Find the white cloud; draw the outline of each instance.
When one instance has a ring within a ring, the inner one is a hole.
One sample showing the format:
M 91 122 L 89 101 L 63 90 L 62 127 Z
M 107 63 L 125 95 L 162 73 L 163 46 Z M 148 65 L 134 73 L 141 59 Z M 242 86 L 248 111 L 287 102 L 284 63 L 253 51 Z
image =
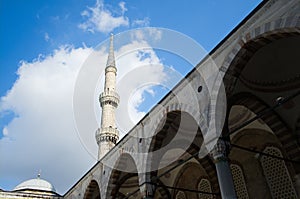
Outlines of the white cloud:
M 48 42 L 50 38 L 48 33 L 47 32 L 44 34 L 44 38 L 46 42 Z
M 153 87 L 149 85 L 148 85 L 136 90 L 134 90 L 131 94 L 127 104 L 129 105 L 128 108 L 128 113 L 130 120 L 125 124 L 129 124 L 127 126 L 127 130 L 125 125 L 121 127 L 125 127 L 125 129 L 122 131 L 129 131 L 132 126 L 130 125 L 133 123 L 137 123 L 140 119 L 141 121 L 142 117 L 147 113 L 139 110 L 139 106 L 145 101 L 145 97 L 142 95 L 146 92 L 153 96 L 154 96 L 155 92 L 151 87 Z M 122 114 L 121 112 L 117 117 L 118 118 L 120 118 Z M 121 108 L 120 113 L 122 110 Z
M 162 37 L 162 31 L 158 29 L 154 28 L 145 28 L 141 29 L 136 29 L 136 30 L 131 32 L 130 35 L 131 39 L 134 40 L 140 41 L 140 42 L 145 40 L 156 41 L 160 41 Z
M 129 24 L 129 19 L 125 16 L 124 15 L 127 10 L 125 6 L 125 2 L 121 2 L 120 1 L 119 6 L 121 10 L 121 14 L 114 13 L 106 8 L 102 0 L 97 0 L 97 1 L 94 7 L 88 7 L 88 9 L 83 11 L 81 14 L 83 17 L 87 18 L 85 22 L 79 24 L 79 28 L 80 28 L 86 31 L 94 32 L 96 31 L 106 33 L 111 32 L 116 28 L 122 26 L 128 26 Z
M 146 42 L 142 41 L 137 42 L 135 41 L 128 45 L 124 46 L 118 51 L 116 53 L 117 57 L 120 57 L 117 59 L 118 69 L 119 73 L 117 87 L 119 93 L 121 97 L 120 105 L 117 110 L 117 114 L 116 119 L 118 123 L 118 127 L 124 135 L 124 132 L 128 132 L 145 114 L 145 112 L 140 112 L 138 108 L 141 103 L 145 100 L 142 93 L 147 92 L 151 94 L 151 87 L 156 84 L 163 83 L 166 79 L 166 75 L 163 69 L 164 68 L 160 60 L 155 53 Z M 140 50 L 130 51 L 133 49 L 138 49 Z M 131 120 L 124 120 L 124 118 L 128 118 Z
M 145 19 L 137 19 L 132 22 L 132 26 L 134 26 L 145 27 L 150 25 L 150 18 L 148 17 L 143 18 Z
M 125 2 L 120 2 L 119 5 L 121 9 L 123 15 L 127 10 L 127 8 L 125 6 Z
M 74 86 L 78 72 L 85 61 L 94 50 L 90 48 L 75 48 L 71 46 L 65 46 L 54 51 L 52 55 L 40 56 L 35 60 L 28 62 L 22 61 L 18 71 L 18 79 L 6 95 L 0 98 L 0 112 L 11 111 L 17 116 L 2 130 L 4 135 L 0 142 L 0 152 L 1 162 L 0 167 L 1 183 L 7 181 L 18 183 L 34 176 L 40 168 L 43 172 L 42 177 L 48 180 L 56 187 L 58 192 L 62 194 L 74 184 L 96 161 L 87 153 L 79 139 L 74 122 L 72 102 Z M 162 65 L 143 69 L 144 73 L 140 74 L 139 67 L 160 64 L 160 61 L 153 50 L 143 41 L 137 42 L 135 41 L 124 46 L 116 51 L 117 62 L 118 72 L 118 91 L 121 97 L 121 102 L 118 111 L 118 117 L 120 125 L 127 124 L 121 127 L 126 131 L 132 127 L 144 114 L 138 110 L 139 104 L 143 102 L 142 93 L 146 91 L 152 93 L 150 85 L 139 88 L 144 81 L 163 82 L 165 77 Z M 85 132 L 88 142 L 84 143 L 97 154 L 97 147 L 94 136 L 96 127 L 86 124 L 89 130 Z M 96 66 L 105 64 L 108 55 L 101 49 L 93 62 Z M 100 115 L 99 103 L 95 99 L 96 114 Z M 129 51 L 141 47 L 149 47 L 145 50 Z M 97 96 L 101 90 L 101 84 L 95 92 Z M 121 85 L 124 80 L 126 89 L 122 89 Z M 132 117 L 132 121 L 128 122 L 128 114 Z M 125 80 L 132 75 L 131 81 Z M 61 181 L 61 176 L 65 177 Z
M 147 29 L 149 33 L 149 34 L 153 39 L 157 41 L 161 40 L 162 36 L 162 31 L 155 28 L 149 28 L 151 29 Z
M 3 135 L 3 136 L 7 136 L 8 135 L 8 131 L 7 127 L 4 127 L 2 131 Z
M 92 50 L 87 48 L 80 48 L 76 49 L 70 46 L 66 46 L 57 50 L 51 55 L 47 56 L 43 59 L 39 58 L 31 62 L 22 62 L 17 72 L 18 78 L 9 92 L 1 98 L 0 105 L 0 111 L 4 112 L 8 110 L 14 112 L 17 116 L 2 130 L 5 135 L 0 141 L 0 155 L 1 159 L 0 170 L 2 184 L 5 179 L 10 182 L 19 183 L 24 180 L 35 177 L 36 172 L 40 169 L 44 171 L 42 176 L 55 184 L 59 192 L 64 191 L 74 183 L 86 169 L 92 165 L 93 160 L 87 155 L 76 136 L 72 114 L 72 90 L 77 72 L 83 62 Z M 59 176 L 65 176 L 63 182 Z M 81 162 L 75 157 L 81 157 Z

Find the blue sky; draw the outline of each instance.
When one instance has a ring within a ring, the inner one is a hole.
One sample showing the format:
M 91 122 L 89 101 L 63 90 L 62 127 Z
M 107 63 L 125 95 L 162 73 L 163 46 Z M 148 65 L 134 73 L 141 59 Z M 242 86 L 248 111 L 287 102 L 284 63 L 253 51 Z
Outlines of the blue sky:
M 10 190 L 19 183 L 24 180 L 35 177 L 38 170 L 42 169 L 45 178 L 52 182 L 56 187 L 59 193 L 63 194 L 72 185 L 87 171 L 94 162 L 93 158 L 85 158 L 82 164 L 71 171 L 63 172 L 65 165 L 47 167 L 48 162 L 42 158 L 46 156 L 48 160 L 60 158 L 70 162 L 75 161 L 75 157 L 66 158 L 72 151 L 71 145 L 65 149 L 65 156 L 57 157 L 50 147 L 40 154 L 30 154 L 34 149 L 30 150 L 31 144 L 15 146 L 21 138 L 26 142 L 30 142 L 30 136 L 39 135 L 40 127 L 36 123 L 40 122 L 44 126 L 51 125 L 48 120 L 55 120 L 55 114 L 61 115 L 65 113 L 55 113 L 51 119 L 51 111 L 43 109 L 42 105 L 35 110 L 27 110 L 32 105 L 38 107 L 35 103 L 39 103 L 42 99 L 45 107 L 52 96 L 46 96 L 58 87 L 51 82 L 44 82 L 47 89 L 39 90 L 38 96 L 45 95 L 46 97 L 38 100 L 32 99 L 36 93 L 29 93 L 36 88 L 36 79 L 49 76 L 56 72 L 56 76 L 65 73 L 65 69 L 58 68 L 54 69 L 49 66 L 47 60 L 56 64 L 55 59 L 65 59 L 59 56 L 84 56 L 100 43 L 108 38 L 110 32 L 119 33 L 128 30 L 147 26 L 168 28 L 182 33 L 190 37 L 200 44 L 208 52 L 214 47 L 249 13 L 259 4 L 260 0 L 231 0 L 227 1 L 215 0 L 206 0 L 176 1 L 172 0 L 158 1 L 104 1 L 87 0 L 83 1 L 73 0 L 45 0 L 41 1 L 31 0 L 0 0 L 0 94 L 1 98 L 0 105 L 0 153 L 4 161 L 9 162 L 15 166 L 6 165 L 0 165 L 0 188 Z M 175 58 L 167 53 L 157 51 L 155 56 L 159 58 L 165 64 L 172 65 L 183 75 L 193 67 L 183 61 Z M 150 91 L 142 93 L 143 103 L 138 103 L 140 112 L 144 112 L 165 93 L 164 89 L 157 87 L 152 87 L 157 93 L 154 98 Z M 20 148 L 25 148 L 28 156 L 37 158 L 28 158 L 26 166 L 18 165 L 23 160 Z M 75 131 L 70 121 L 65 121 L 71 125 L 66 128 L 62 122 L 62 129 L 52 129 L 56 132 Z M 101 20 L 102 26 L 98 20 L 93 21 L 93 10 L 105 16 Z M 61 182 L 60 175 L 68 175 L 65 182 Z M 89 156 L 83 148 L 79 154 Z M 49 72 L 44 76 L 40 75 L 40 71 Z M 74 70 L 71 74 L 75 77 L 78 70 Z M 73 63 L 73 59 L 66 58 L 67 62 Z M 111 24 L 105 24 L 105 19 L 110 20 Z M 75 135 L 72 141 L 79 143 Z M 24 102 L 19 102 L 19 98 L 25 98 Z M 71 95 L 72 87 L 68 87 Z M 62 143 L 56 147 L 64 147 Z M 45 137 L 40 137 L 36 140 L 41 140 Z M 45 115 L 45 120 L 40 119 Z M 38 134 L 32 134 L 35 130 Z M 60 97 L 56 104 L 60 102 Z M 46 139 L 50 135 L 45 135 Z M 91 137 L 95 136 L 92 132 Z M 47 92 L 48 88 L 52 90 Z
M 96 1 L 88 0 L 84 1 L 68 0 L 62 2 L 58 0 L 48 1 L 3 0 L 0 5 L 1 13 L 1 57 L 1 84 L 0 91 L 2 96 L 10 88 L 17 77 L 15 73 L 18 68 L 20 60 L 30 61 L 35 58 L 40 54 L 48 54 L 61 45 L 67 44 L 71 44 L 75 46 L 81 46 L 83 42 L 88 46 L 94 46 L 108 37 L 108 34 L 98 33 L 93 34 L 85 32 L 78 28 L 78 24 L 84 21 L 80 14 L 88 6 L 93 6 Z M 127 11 L 126 15 L 130 19 L 140 19 L 149 18 L 149 26 L 170 28 L 183 33 L 193 38 L 209 51 L 247 15 L 260 1 L 240 1 L 236 0 L 224 1 L 203 1 L 199 2 L 195 0 L 186 3 L 179 1 L 160 1 L 162 2 L 140 1 L 134 1 L 126 2 Z M 106 4 L 108 8 L 114 8 L 118 13 L 118 1 L 113 1 Z M 127 27 L 121 27 L 114 30 L 116 33 L 135 26 L 130 25 Z M 49 41 L 44 40 L 47 33 L 49 36 Z

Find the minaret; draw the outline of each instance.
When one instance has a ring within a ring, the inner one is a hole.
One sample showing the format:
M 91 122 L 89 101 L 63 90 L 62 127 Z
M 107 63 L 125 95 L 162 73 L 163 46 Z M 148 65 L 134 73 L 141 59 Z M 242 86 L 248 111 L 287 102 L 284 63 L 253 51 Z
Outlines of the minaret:
M 100 106 L 102 107 L 101 128 L 98 128 L 96 132 L 96 139 L 98 146 L 98 161 L 113 147 L 114 147 L 119 137 L 119 133 L 116 127 L 115 118 L 115 110 L 119 103 L 119 96 L 116 91 L 116 77 L 117 69 L 115 63 L 113 43 L 113 34 L 111 34 L 110 39 L 110 45 L 108 58 L 105 70 L 105 78 L 104 91 L 100 94 L 99 98 Z

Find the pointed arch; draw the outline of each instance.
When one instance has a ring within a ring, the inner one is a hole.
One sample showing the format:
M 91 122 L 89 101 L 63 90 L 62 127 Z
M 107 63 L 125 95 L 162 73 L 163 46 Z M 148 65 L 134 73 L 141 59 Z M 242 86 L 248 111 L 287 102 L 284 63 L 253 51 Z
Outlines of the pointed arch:
M 220 70 L 225 73 L 223 80 L 225 85 L 227 96 L 231 95 L 237 81 L 238 77 L 241 73 L 245 66 L 245 65 L 250 59 L 259 49 L 268 44 L 274 41 L 284 38 L 291 37 L 296 35 L 300 35 L 300 22 L 299 24 L 300 18 L 296 15 L 294 16 L 290 16 L 283 18 L 279 18 L 252 29 L 244 34 L 239 41 L 237 41 L 235 46 L 227 56 L 224 61 Z
M 125 195 L 133 190 L 139 189 L 138 171 L 137 168 L 136 164 L 133 157 L 130 154 L 126 153 L 122 153 L 119 158 L 116 162 L 114 168 L 110 174 L 110 175 L 107 188 L 106 197 L 107 198 L 117 198 L 121 197 Z M 139 193 L 138 192 L 136 197 L 138 197 Z
M 159 170 L 160 164 L 164 155 L 169 151 L 173 149 L 181 149 L 190 154 L 196 153 L 199 150 L 203 140 L 202 134 L 193 116 L 191 116 L 188 112 L 182 111 L 171 111 L 166 114 L 166 119 L 164 124 L 162 128 L 151 140 L 149 151 L 152 155 L 148 157 L 147 162 L 151 162 L 149 170 L 151 171 L 155 171 Z M 184 154 L 180 154 L 174 158 L 170 160 L 176 161 L 180 156 Z M 190 139 L 184 139 L 189 136 L 194 136 Z M 176 135 L 180 134 L 180 136 Z M 175 136 L 177 136 L 175 140 Z
M 100 195 L 100 191 L 98 183 L 94 180 L 92 180 L 89 184 L 86 190 L 83 198 L 86 199 L 101 199 Z

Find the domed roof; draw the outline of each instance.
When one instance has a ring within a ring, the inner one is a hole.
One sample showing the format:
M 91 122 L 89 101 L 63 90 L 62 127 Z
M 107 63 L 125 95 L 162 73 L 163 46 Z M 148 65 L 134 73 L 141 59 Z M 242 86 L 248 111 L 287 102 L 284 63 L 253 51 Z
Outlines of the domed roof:
M 38 176 L 39 177 L 35 179 L 31 179 L 23 182 L 18 185 L 14 188 L 14 191 L 21 190 L 29 190 L 27 189 L 34 190 L 45 191 L 56 192 L 55 188 L 52 185 L 52 184 L 47 181 L 42 179 Z

